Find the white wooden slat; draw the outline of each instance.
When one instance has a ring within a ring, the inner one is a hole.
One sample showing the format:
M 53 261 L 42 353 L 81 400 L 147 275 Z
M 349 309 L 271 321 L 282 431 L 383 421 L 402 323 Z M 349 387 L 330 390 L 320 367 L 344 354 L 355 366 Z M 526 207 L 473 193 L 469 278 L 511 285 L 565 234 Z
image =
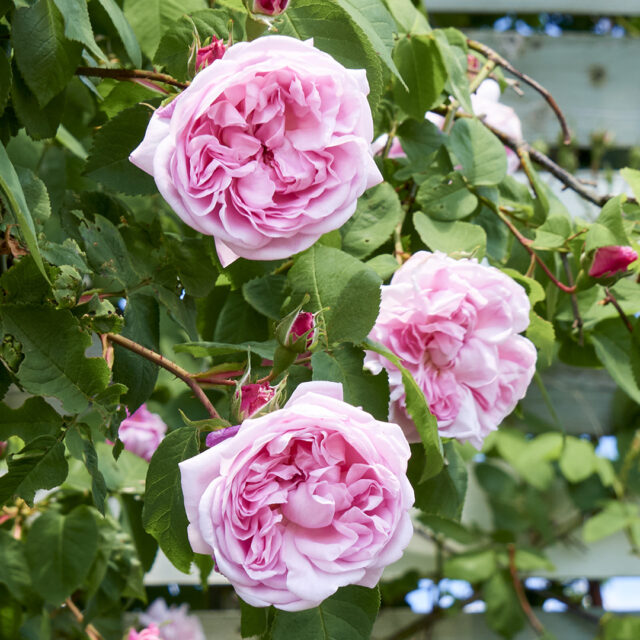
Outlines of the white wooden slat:
M 558 38 L 540 35 L 526 37 L 515 33 L 499 33 L 489 30 L 468 30 L 468 36 L 495 49 L 510 61 L 516 68 L 534 78 L 550 91 L 565 114 L 569 125 L 580 146 L 590 146 L 590 136 L 593 132 L 606 130 L 614 136 L 614 146 L 627 147 L 640 145 L 640 57 L 640 39 L 600 36 L 589 34 L 567 33 Z M 509 89 L 502 97 L 501 101 L 515 108 L 523 124 L 524 138 L 531 142 L 539 139 L 552 143 L 558 141 L 559 127 L 556 118 L 542 97 L 529 87 L 521 85 L 524 91 L 522 98 Z
M 640 2 L 634 0 L 514 0 L 425 0 L 424 5 L 430 13 L 451 13 L 466 12 L 476 14 L 501 13 L 531 13 L 548 12 L 587 15 L 622 15 L 629 16 L 640 15 Z

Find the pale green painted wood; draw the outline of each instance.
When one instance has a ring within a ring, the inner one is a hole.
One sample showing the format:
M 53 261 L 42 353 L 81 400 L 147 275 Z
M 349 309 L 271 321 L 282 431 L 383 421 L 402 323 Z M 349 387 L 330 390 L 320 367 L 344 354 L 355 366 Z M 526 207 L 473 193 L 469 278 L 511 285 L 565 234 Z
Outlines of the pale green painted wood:
M 499 33 L 488 30 L 472 30 L 467 32 L 469 36 L 495 49 L 505 57 L 518 69 L 534 78 L 550 91 L 565 114 L 570 127 L 580 145 L 589 147 L 591 134 L 595 131 L 607 130 L 613 135 L 616 146 L 625 147 L 640 145 L 640 120 L 638 108 L 640 101 L 640 39 L 599 36 L 588 34 L 567 33 L 557 38 L 541 35 L 525 37 L 511 32 Z M 550 142 L 557 142 L 559 134 L 558 122 L 542 97 L 530 88 L 521 85 L 525 93 L 522 97 L 510 90 L 503 94 L 501 101 L 515 108 L 522 121 L 524 137 L 529 141 L 540 139 Z
M 426 9 L 432 13 L 445 12 L 449 13 L 464 12 L 477 14 L 498 13 L 502 12 L 535 13 L 548 11 L 552 12 L 589 15 L 640 15 L 640 3 L 636 0 L 512 0 L 425 0 Z

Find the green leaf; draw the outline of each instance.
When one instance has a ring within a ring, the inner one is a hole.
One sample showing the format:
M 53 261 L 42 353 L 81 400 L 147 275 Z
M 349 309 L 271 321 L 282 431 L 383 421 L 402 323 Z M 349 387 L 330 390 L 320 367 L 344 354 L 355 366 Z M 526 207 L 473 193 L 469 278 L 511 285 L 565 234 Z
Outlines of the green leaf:
M 191 427 L 182 427 L 166 435 L 151 459 L 147 476 L 145 498 L 142 517 L 145 530 L 157 540 L 160 547 L 169 559 L 177 568 L 185 573 L 189 572 L 193 554 L 187 535 L 188 520 L 185 512 L 178 463 L 194 456 L 198 453 L 198 430 Z
M 218 271 L 214 264 L 212 257 L 215 253 L 213 238 L 208 237 L 194 238 L 187 238 L 175 236 L 171 234 L 164 234 L 172 239 L 169 246 L 172 259 L 186 293 L 191 296 L 202 297 L 208 294 L 213 287 L 218 276 Z
M 188 80 L 193 67 L 189 68 L 189 56 L 194 40 L 194 25 L 202 44 L 211 37 L 217 37 L 226 42 L 231 35 L 233 42 L 240 42 L 247 39 L 244 26 L 243 14 L 224 8 L 217 8 L 194 12 L 188 17 L 183 17 L 179 20 L 165 33 L 160 42 L 154 57 L 154 62 L 164 67 L 169 74 L 179 80 Z M 229 24 L 231 20 L 232 26 L 231 33 L 229 33 Z
M 593 446 L 589 441 L 576 438 L 568 435 L 565 439 L 563 451 L 559 462 L 560 468 L 563 474 L 568 481 L 574 483 L 581 482 L 590 476 L 595 470 L 595 455 Z
M 146 359 L 116 344 L 114 348 L 113 378 L 115 382 L 121 383 L 127 386 L 128 391 L 122 398 L 131 412 L 135 411 L 141 404 L 147 400 L 153 391 L 158 375 L 158 366 Z M 122 335 L 147 348 L 159 352 L 159 311 L 158 304 L 154 298 L 141 294 L 134 294 L 128 297 L 124 315 L 125 323 Z
M 414 36 L 401 39 L 397 44 L 394 54 L 399 70 L 406 83 L 394 82 L 394 97 L 398 105 L 408 115 L 418 120 L 422 120 L 426 112 L 440 102 L 440 97 L 446 81 L 447 75 L 444 61 L 437 43 L 431 35 L 425 36 Z
M 14 68 L 11 92 L 12 96 L 12 104 L 16 115 L 30 137 L 36 140 L 51 138 L 55 136 L 63 114 L 66 102 L 66 91 L 64 90 L 54 97 L 50 101 L 45 107 L 40 107 L 35 96 L 25 83 L 19 70 Z
M 19 452 L 11 455 L 8 461 L 8 473 L 0 478 L 0 504 L 5 504 L 12 496 L 19 496 L 32 505 L 35 492 L 40 489 L 51 489 L 61 484 L 66 479 L 68 468 L 64 453 L 64 445 L 51 436 L 41 435 L 32 440 Z
M 458 451 L 457 445 L 452 442 L 447 442 L 443 447 L 446 463 L 439 472 L 424 481 L 423 477 L 429 466 L 429 458 L 425 457 L 424 448 L 417 445 L 412 445 L 412 456 L 409 463 L 408 476 L 415 490 L 416 499 L 415 506 L 425 514 L 429 514 L 458 521 L 462 514 L 467 489 L 468 475 L 466 463 Z
M 138 145 L 144 137 L 151 114 L 149 107 L 142 105 L 137 105 L 121 112 L 99 129 L 95 136 L 85 170 L 86 175 L 96 180 L 111 190 L 129 195 L 144 195 L 158 193 L 153 178 L 129 162 L 129 155 Z
M 628 168 L 622 168 L 620 172 L 624 180 L 628 183 L 632 190 L 634 196 L 636 200 L 640 201 L 640 171 L 636 169 Z
M 582 534 L 584 541 L 588 543 L 592 543 L 611 535 L 631 525 L 634 520 L 638 518 L 639 514 L 639 510 L 638 505 L 616 501 L 608 501 L 603 510 L 588 520 L 583 527 Z
M 420 186 L 416 196 L 416 200 L 426 214 L 438 220 L 447 221 L 457 220 L 468 216 L 475 211 L 478 203 L 476 196 L 469 191 L 463 178 L 457 171 L 443 177 L 436 175 L 427 179 Z
M 164 94 L 155 91 L 146 86 L 133 82 L 117 82 L 98 107 L 111 119 L 124 110 L 142 102 L 153 100 Z
M 307 306 L 310 311 L 317 312 L 316 321 L 326 333 L 328 345 L 343 341 L 359 342 L 367 336 L 374 324 L 378 314 L 380 295 L 380 280 L 375 272 L 353 257 L 337 249 L 316 245 L 301 255 L 288 273 L 288 279 L 294 296 L 299 300 L 306 294 L 310 295 L 311 301 Z
M 371 350 L 384 357 L 400 370 L 405 391 L 406 405 L 407 412 L 415 425 L 424 447 L 426 462 L 422 471 L 421 482 L 435 476 L 440 472 L 444 465 L 443 448 L 438 432 L 436 418 L 430 411 L 423 393 L 411 374 L 402 364 L 401 360 L 384 346 L 369 339 L 365 339 L 364 348 Z
M 25 305 L 6 305 L 0 308 L 0 314 L 6 333 L 13 335 L 22 345 L 25 357 L 20 366 L 18 376 L 23 387 L 35 395 L 51 395 L 60 399 L 66 411 L 73 413 L 83 411 L 94 396 L 105 388 L 108 383 L 110 373 L 106 363 L 102 358 L 86 358 L 84 352 L 91 344 L 91 337 L 81 331 L 79 324 L 69 310 L 57 310 Z
M 236 354 L 247 354 L 248 350 L 258 355 L 263 358 L 272 360 L 277 345 L 275 341 L 261 342 L 247 342 L 238 344 L 234 344 L 218 342 L 206 342 L 193 342 L 174 345 L 174 351 L 188 353 L 196 357 L 201 357 Z
M 81 49 L 78 44 L 65 39 L 63 17 L 52 0 L 39 0 L 27 8 L 20 8 L 15 11 L 12 21 L 12 39 L 18 66 L 25 80 L 41 107 L 47 105 L 54 96 L 58 95 L 72 78 L 80 60 Z
M 117 227 L 108 219 L 96 214 L 94 223 L 83 224 L 79 229 L 85 244 L 86 254 L 90 265 L 94 271 L 93 278 L 93 284 L 103 289 L 115 291 L 120 291 L 139 284 L 141 278 L 136 272 L 132 264 L 129 252 Z
M 342 250 L 360 259 L 365 258 L 387 241 L 402 218 L 403 212 L 399 198 L 392 186 L 388 182 L 384 182 L 368 190 L 359 198 L 355 214 L 343 225 L 340 231 L 342 235 Z
M 316 608 L 297 612 L 275 611 L 274 621 L 271 631 L 271 640 L 288 640 L 293 637 L 308 640 L 369 640 L 380 602 L 379 590 L 358 586 L 348 586 L 342 588 Z
M 423 213 L 415 211 L 413 219 L 415 228 L 423 241 L 430 249 L 442 251 L 449 254 L 459 254 L 476 257 L 481 260 L 486 250 L 487 235 L 484 229 L 478 225 L 460 221 L 444 222 L 432 220 Z
M 450 149 L 462 166 L 462 173 L 470 183 L 476 186 L 490 186 L 498 184 L 506 176 L 507 168 L 506 155 L 502 144 L 499 139 L 484 126 L 479 120 L 464 118 L 456 121 L 451 132 L 449 140 Z
M 454 29 L 439 29 L 433 32 L 440 50 L 447 72 L 447 82 L 445 87 L 458 101 L 465 112 L 471 114 L 473 110 L 470 97 L 469 84 L 467 77 L 467 60 L 466 51 L 459 46 L 454 45 L 449 41 L 459 41 L 461 33 Z M 464 36 L 461 41 L 464 42 Z
M 549 321 L 542 318 L 536 312 L 530 311 L 530 322 L 525 334 L 528 339 L 530 339 L 539 350 L 539 357 L 546 367 L 552 364 L 555 351 L 555 330 L 553 324 Z
M 107 13 L 120 37 L 127 53 L 135 68 L 140 68 L 142 65 L 142 57 L 139 44 L 133 31 L 122 10 L 115 0 L 97 0 Z
M 36 437 L 43 435 L 57 436 L 63 425 L 63 419 L 43 398 L 33 397 L 27 399 L 21 407 L 14 409 L 0 403 L 0 441 L 6 440 L 12 436 L 17 436 L 28 443 Z
M 493 575 L 484 587 L 483 594 L 487 607 L 485 616 L 489 627 L 506 638 L 512 638 L 525 624 L 525 618 L 509 576 L 508 572 L 501 572 Z
M 548 216 L 544 224 L 537 228 L 534 242 L 531 246 L 536 249 L 546 250 L 559 248 L 564 246 L 566 239 L 570 236 L 572 231 L 570 219 L 567 216 L 559 214 L 553 214 Z
M 0 143 L 0 190 L 16 220 L 20 227 L 21 233 L 27 245 L 32 257 L 45 279 L 50 282 L 44 267 L 38 246 L 33 219 L 27 206 L 24 194 L 19 179 L 3 145 Z
M 241 627 L 240 632 L 242 638 L 249 638 L 261 635 L 268 630 L 268 620 L 269 608 L 259 608 L 249 605 L 239 598 L 241 614 Z
M 431 32 L 431 28 L 426 18 L 413 4 L 410 0 L 383 0 L 397 24 L 405 33 L 413 35 L 423 35 Z
M 51 208 L 50 201 L 47 189 L 44 183 L 31 170 L 23 168 L 18 168 L 18 174 L 28 208 L 30 211 L 34 220 L 43 224 L 46 222 L 51 215 Z
M 329 352 L 321 351 L 315 352 L 312 357 L 313 380 L 327 380 L 342 383 L 345 401 L 355 406 L 359 406 L 379 420 L 388 421 L 389 389 L 386 375 L 382 374 L 374 376 L 367 372 L 363 371 L 363 352 L 352 345 L 343 344 Z
M 640 349 L 640 344 L 632 339 L 628 331 L 620 319 L 616 317 L 598 323 L 590 335 L 590 339 L 594 346 L 597 356 L 615 382 L 636 402 L 640 403 L 640 382 L 633 376 L 632 353 L 637 360 Z
M 273 274 L 252 279 L 242 285 L 242 293 L 245 300 L 256 310 L 263 315 L 274 320 L 280 320 L 282 316 L 281 309 L 286 297 L 287 283 L 286 276 L 278 274 L 274 275 Z
M 28 566 L 26 560 L 24 548 L 24 544 L 14 538 L 8 531 L 0 530 L 0 583 L 5 584 L 12 594 L 18 598 L 22 603 L 27 604 L 31 593 L 31 583 Z
M 380 278 L 384 281 L 391 277 L 393 274 L 400 266 L 394 257 L 389 254 L 381 254 L 367 261 L 365 264 L 376 272 Z
M 134 542 L 144 571 L 147 572 L 151 569 L 157 555 L 158 545 L 154 538 L 145 531 L 142 522 L 143 501 L 140 496 L 129 494 L 122 494 L 121 498 L 124 509 L 127 527 Z
M 4 586 L 0 585 L 0 637 L 4 640 L 20 640 L 24 637 L 22 630 L 23 611 L 21 606 L 13 596 Z
M 45 512 L 33 522 L 28 534 L 26 544 L 26 554 L 35 591 L 49 603 L 58 606 L 80 586 L 87 575 L 97 553 L 98 531 L 96 522 L 90 508 L 83 505 L 76 508 L 65 516 L 51 510 Z
M 348 13 L 337 4 L 319 3 L 314 0 L 299 0 L 296 4 L 280 15 L 273 23 L 279 34 L 291 36 L 304 41 L 313 38 L 314 46 L 329 54 L 346 67 L 352 69 L 366 69 L 370 90 L 368 99 L 374 114 L 383 90 L 381 61 L 364 32 L 352 20 Z
M 601 622 L 602 627 L 601 632 L 598 636 L 598 640 L 636 640 L 640 635 L 640 618 L 632 615 L 622 616 L 615 616 L 611 613 L 607 613 L 602 617 Z
M 76 41 L 82 44 L 96 57 L 104 62 L 108 62 L 107 58 L 95 41 L 87 7 L 87 0 L 53 0 L 62 15 L 64 22 L 64 34 L 67 39 Z
M 595 223 L 590 226 L 585 238 L 585 251 L 589 252 L 603 246 L 627 245 L 629 241 L 622 222 L 622 205 L 626 198 L 624 193 L 609 200 L 602 209 Z
M 91 485 L 92 498 L 95 505 L 99 512 L 104 516 L 105 512 L 104 506 L 107 490 L 104 476 L 98 467 L 98 457 L 93 442 L 89 439 L 83 440 L 83 459 L 86 468 L 90 475 L 92 480 Z
M 123 7 L 125 16 L 136 35 L 143 53 L 148 57 L 152 59 L 163 35 L 172 29 L 176 22 L 185 14 L 208 8 L 205 0 L 125 0 Z
M 415 167 L 420 170 L 427 170 L 433 160 L 433 156 L 440 148 L 444 144 L 445 138 L 439 129 L 430 121 L 421 118 L 420 120 L 408 119 L 401 124 L 397 131 L 398 138 L 400 139 L 402 147 L 411 163 L 412 168 Z
M 0 54 L 0 115 L 2 115 L 8 102 L 10 90 L 12 82 L 12 71 L 9 59 L 3 50 Z
M 223 343 L 229 343 L 233 344 L 245 342 L 252 338 L 259 341 L 267 338 L 267 331 L 266 320 L 260 315 L 244 299 L 240 291 L 232 291 L 225 301 L 217 321 L 214 333 L 214 340 Z
M 386 9 L 383 3 L 378 0 L 331 0 L 342 7 L 349 15 L 352 20 L 364 33 L 376 53 L 391 72 L 404 84 L 401 75 L 391 55 L 394 47 L 394 40 L 395 24 L 393 18 Z
M 466 552 L 454 555 L 445 561 L 443 568 L 444 575 L 448 578 L 453 579 L 464 580 L 474 583 L 483 582 L 489 579 L 497 569 L 496 553 L 490 549 Z

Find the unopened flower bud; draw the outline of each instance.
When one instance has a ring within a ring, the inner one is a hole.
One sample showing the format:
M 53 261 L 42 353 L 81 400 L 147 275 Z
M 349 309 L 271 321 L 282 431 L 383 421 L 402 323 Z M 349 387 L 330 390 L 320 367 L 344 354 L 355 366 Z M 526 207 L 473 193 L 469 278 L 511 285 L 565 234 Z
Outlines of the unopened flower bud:
M 236 397 L 240 402 L 239 413 L 242 420 L 253 416 L 262 410 L 276 395 L 276 388 L 271 386 L 266 383 L 253 383 L 242 386 L 236 393 Z
M 638 259 L 638 254 L 630 246 L 606 246 L 597 249 L 590 267 L 588 273 L 592 278 L 610 277 L 625 271 L 629 265 Z
M 253 0 L 251 8 L 253 13 L 262 14 L 270 16 L 275 16 L 279 15 L 285 11 L 289 3 L 289 0 Z
M 212 35 L 211 43 L 198 49 L 196 55 L 196 71 L 200 71 L 211 64 L 215 60 L 222 58 L 227 48 L 223 40 L 219 39 Z
M 310 347 L 314 339 L 314 315 L 309 312 L 300 312 L 291 327 L 290 332 L 290 337 L 293 343 L 299 338 L 307 334 L 306 343 L 306 348 Z

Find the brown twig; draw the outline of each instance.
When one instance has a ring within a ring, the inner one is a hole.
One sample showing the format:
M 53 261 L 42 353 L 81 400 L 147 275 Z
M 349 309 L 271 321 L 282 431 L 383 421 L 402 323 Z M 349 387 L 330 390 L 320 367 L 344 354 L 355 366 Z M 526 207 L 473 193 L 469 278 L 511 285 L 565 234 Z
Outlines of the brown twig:
M 473 189 L 470 189 L 476 197 L 499 217 L 531 257 L 535 260 L 555 286 L 564 292 L 571 294 L 576 291 L 575 285 L 568 286 L 561 282 L 550 270 L 541 258 L 531 246 L 532 241 L 521 234 L 520 232 L 506 215 L 490 200 L 486 198 Z
M 488 46 L 474 40 L 468 38 L 467 43 L 470 48 L 483 54 L 489 60 L 500 66 L 530 86 L 542 95 L 556 115 L 560 124 L 563 134 L 563 143 L 568 145 L 571 141 L 571 135 L 566 120 L 562 111 L 549 91 L 532 78 L 516 69 L 513 65 Z
M 123 336 L 116 334 L 108 333 L 106 335 L 109 340 L 145 358 L 172 373 L 188 385 L 192 390 L 196 397 L 206 409 L 212 419 L 220 419 L 220 416 L 207 396 L 192 375 L 178 365 L 159 354 Z
M 84 626 L 84 618 L 82 613 L 69 597 L 65 601 L 66 605 L 74 616 L 79 624 L 83 627 L 88 637 L 92 640 L 103 640 L 102 636 L 96 628 L 91 624 Z
M 576 293 L 574 291 L 571 295 L 571 302 L 574 319 L 573 328 L 578 328 L 578 343 L 580 347 L 584 346 L 583 321 L 579 309 Z M 569 286 L 574 287 L 574 282 L 570 267 L 566 253 L 560 253 L 560 256 Z
M 525 591 L 517 572 L 517 568 L 515 562 L 515 545 L 508 544 L 509 568 L 513 585 L 522 610 L 529 622 L 532 628 L 542 637 L 545 633 L 544 627 L 535 615 L 526 597 Z
M 610 194 L 600 195 L 587 187 L 577 178 L 557 164 L 543 153 L 535 149 L 525 142 L 513 138 L 488 124 L 485 120 L 481 120 L 485 127 L 491 131 L 505 145 L 517 153 L 520 150 L 526 152 L 534 162 L 541 166 L 567 187 L 589 202 L 601 207 L 614 196 Z M 455 118 L 474 118 L 475 116 L 458 110 L 455 114 Z M 449 108 L 441 107 L 430 110 L 440 115 L 446 116 Z M 634 203 L 638 202 L 634 198 L 628 197 L 626 201 Z
M 605 291 L 606 295 L 602 302 L 605 305 L 611 303 L 615 308 L 626 327 L 631 334 L 633 331 L 633 326 L 629 319 L 617 300 L 617 298 L 613 295 L 608 287 L 605 287 Z
M 144 79 L 159 82 L 184 89 L 189 86 L 190 82 L 182 82 L 177 80 L 170 75 L 147 70 L 94 67 L 89 67 L 81 66 L 76 69 L 75 74 L 81 76 L 88 76 L 119 79 Z

